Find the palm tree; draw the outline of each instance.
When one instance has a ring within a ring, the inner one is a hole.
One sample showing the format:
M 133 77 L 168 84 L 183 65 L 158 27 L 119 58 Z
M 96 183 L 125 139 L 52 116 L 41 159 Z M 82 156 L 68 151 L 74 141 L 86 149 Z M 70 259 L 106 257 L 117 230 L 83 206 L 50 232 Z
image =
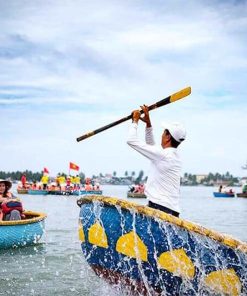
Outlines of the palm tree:
M 138 184 L 142 182 L 142 180 L 144 173 L 142 169 L 139 173 L 138 177 L 136 179 L 136 184 Z

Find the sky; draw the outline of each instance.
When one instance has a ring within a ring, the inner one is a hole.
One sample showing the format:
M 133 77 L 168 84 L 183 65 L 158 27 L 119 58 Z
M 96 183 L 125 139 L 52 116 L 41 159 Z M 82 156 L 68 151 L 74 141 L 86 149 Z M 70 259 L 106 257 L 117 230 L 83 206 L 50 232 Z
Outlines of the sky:
M 108 124 L 128 115 L 142 104 L 150 105 L 188 86 L 192 88 L 191 96 L 150 112 L 156 141 L 159 145 L 162 131 L 161 122 L 181 122 L 187 129 L 187 140 L 179 146 L 184 172 L 195 174 L 224 173 L 228 171 L 235 176 L 247 176 L 247 171 L 240 168 L 247 162 L 247 86 L 247 1 L 153 0 L 108 0 L 56 0 L 52 1 L 44 0 L 0 0 L 0 148 L 1 162 L 0 171 L 26 170 L 41 171 L 45 166 L 53 176 L 60 172 L 68 172 L 70 162 L 76 163 L 87 176 L 117 172 L 117 176 L 142 170 L 148 175 L 149 162 L 126 144 L 129 122 L 124 123 L 78 143 L 76 138 L 88 132 Z M 140 123 L 137 135 L 144 140 L 144 125 Z

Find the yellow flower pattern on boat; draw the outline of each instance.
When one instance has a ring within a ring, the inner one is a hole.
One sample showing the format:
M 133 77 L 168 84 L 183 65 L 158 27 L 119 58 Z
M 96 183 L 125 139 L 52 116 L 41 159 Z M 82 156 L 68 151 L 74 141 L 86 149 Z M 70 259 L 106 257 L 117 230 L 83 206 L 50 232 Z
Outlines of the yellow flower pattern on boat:
M 120 237 L 117 242 L 116 247 L 116 251 L 125 255 L 132 258 L 140 259 L 143 261 L 147 261 L 147 248 L 138 235 L 133 231 L 130 232 Z
M 83 199 L 83 204 L 95 200 L 102 202 L 107 205 L 113 206 L 120 206 L 124 209 L 130 210 L 134 210 L 140 214 L 162 220 L 172 224 L 175 226 L 183 228 L 188 231 L 203 235 L 229 247 L 247 253 L 247 244 L 239 241 L 230 237 L 205 228 L 197 224 L 177 218 L 162 212 L 146 207 L 113 198 L 101 196 L 91 196 Z M 158 268 L 166 270 L 176 276 L 190 280 L 195 279 L 195 267 L 191 258 L 187 255 L 185 250 L 181 248 L 182 249 L 173 249 L 163 252 L 157 259 Z M 221 295 L 234 296 L 241 295 L 242 285 L 239 277 L 233 268 L 212 271 L 204 277 L 202 284 L 212 291 Z M 137 233 L 133 230 L 117 238 L 116 251 L 126 256 L 147 262 L 148 262 L 148 248 Z M 99 222 L 95 222 L 88 230 L 88 242 L 97 246 L 107 248 L 108 246 L 108 239 L 105 231 Z
M 81 242 L 85 242 L 85 237 L 82 225 L 80 221 L 79 220 L 79 224 L 78 233 L 79 239 Z
M 236 296 L 240 295 L 241 291 L 241 284 L 239 279 L 237 275 L 233 269 L 227 269 L 225 270 L 221 270 L 212 272 L 206 276 L 204 280 L 205 284 L 210 287 L 213 291 L 226 295 L 232 296 Z
M 92 225 L 89 229 L 88 234 L 88 239 L 90 243 L 96 245 L 100 247 L 107 248 L 108 248 L 108 242 L 106 234 L 104 228 L 99 224 L 101 223 L 97 222 L 96 223 Z
M 173 250 L 166 252 L 162 253 L 159 258 L 158 261 L 159 266 L 178 276 L 184 277 L 190 279 L 194 278 L 195 272 L 195 268 L 191 260 L 187 255 L 183 249 L 176 249 L 178 250 Z

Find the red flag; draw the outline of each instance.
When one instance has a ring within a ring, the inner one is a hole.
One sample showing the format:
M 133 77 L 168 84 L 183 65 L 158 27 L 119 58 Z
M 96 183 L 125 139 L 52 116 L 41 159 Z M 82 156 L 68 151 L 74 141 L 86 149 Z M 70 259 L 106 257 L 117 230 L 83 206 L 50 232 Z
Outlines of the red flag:
M 45 173 L 49 174 L 49 172 L 47 168 L 45 167 L 43 171 L 43 173 Z
M 70 163 L 69 168 L 73 170 L 79 171 L 79 166 L 71 162 Z

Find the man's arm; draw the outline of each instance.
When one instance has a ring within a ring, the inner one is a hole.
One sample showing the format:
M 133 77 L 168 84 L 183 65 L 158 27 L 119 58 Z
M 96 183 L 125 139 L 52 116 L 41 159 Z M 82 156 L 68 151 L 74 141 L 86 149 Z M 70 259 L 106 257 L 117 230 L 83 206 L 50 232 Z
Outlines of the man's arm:
M 163 149 L 158 147 L 154 145 L 150 145 L 138 139 L 137 133 L 138 123 L 139 119 L 137 114 L 134 117 L 134 112 L 133 115 L 133 122 L 130 127 L 127 142 L 127 144 L 149 159 L 153 161 L 159 160 L 159 159 L 163 158 Z
M 151 145 L 155 145 L 155 143 L 154 139 L 152 126 L 151 121 L 149 114 L 149 110 L 147 105 L 146 107 L 145 103 L 143 106 L 140 106 L 143 112 L 143 117 L 140 117 L 141 120 L 146 123 L 145 138 L 147 144 Z

